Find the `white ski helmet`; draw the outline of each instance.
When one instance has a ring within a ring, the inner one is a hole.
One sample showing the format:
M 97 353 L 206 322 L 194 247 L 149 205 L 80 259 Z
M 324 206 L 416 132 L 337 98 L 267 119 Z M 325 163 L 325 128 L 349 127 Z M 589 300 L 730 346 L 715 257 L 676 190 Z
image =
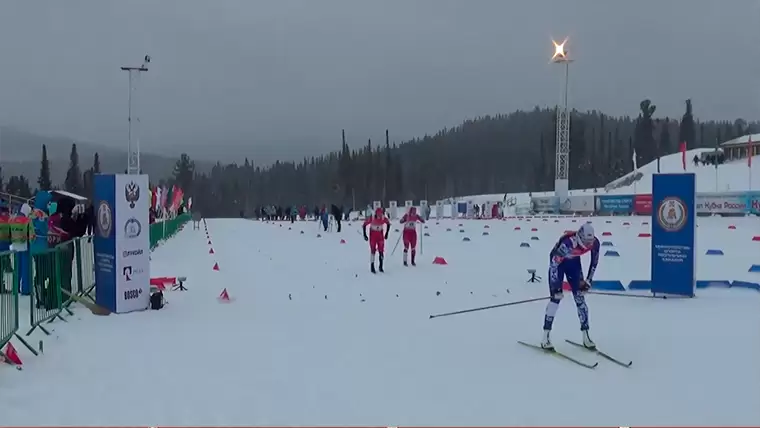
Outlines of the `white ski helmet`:
M 594 229 L 591 223 L 584 223 L 580 228 L 577 233 L 578 238 L 584 246 L 588 246 L 594 243 L 595 235 Z

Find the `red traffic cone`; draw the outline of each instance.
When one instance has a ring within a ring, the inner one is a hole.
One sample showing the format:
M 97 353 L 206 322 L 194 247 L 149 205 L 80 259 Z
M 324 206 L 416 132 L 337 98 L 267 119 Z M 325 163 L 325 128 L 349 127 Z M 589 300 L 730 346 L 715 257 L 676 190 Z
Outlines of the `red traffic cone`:
M 19 366 L 23 365 L 23 364 L 15 348 L 12 343 L 8 342 L 4 351 L 6 357 L 9 362 L 15 365 Z
M 442 257 L 435 257 L 433 261 L 433 264 L 440 265 L 447 265 L 447 261 Z
M 219 267 L 218 263 L 215 263 L 213 267 L 213 270 L 218 271 L 219 271 Z
M 341 239 L 340 242 L 340 244 L 344 244 L 347 242 L 343 239 Z
M 213 249 L 214 248 L 210 248 L 209 250 L 209 254 L 213 254 L 215 253 Z
M 224 288 L 218 298 L 221 301 L 226 302 L 230 302 L 231 300 L 227 290 Z

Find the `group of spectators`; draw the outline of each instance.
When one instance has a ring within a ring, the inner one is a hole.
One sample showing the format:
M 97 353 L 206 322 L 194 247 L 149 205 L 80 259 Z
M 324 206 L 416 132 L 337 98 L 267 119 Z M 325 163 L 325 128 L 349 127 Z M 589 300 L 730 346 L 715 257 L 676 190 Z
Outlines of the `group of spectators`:
M 3 254 L 1 258 L 0 266 L 4 272 L 18 269 L 20 273 L 20 293 L 29 295 L 34 292 L 37 308 L 53 309 L 59 306 L 59 295 L 51 282 L 60 280 L 62 289 L 71 292 L 72 268 L 75 252 L 73 239 L 91 232 L 94 224 L 94 215 L 92 205 L 88 207 L 71 198 L 48 191 L 39 191 L 33 199 L 14 206 L 6 201 L 0 201 L 0 250 Z M 9 251 L 20 253 L 16 263 L 13 267 Z M 1 284 L 0 291 L 8 291 L 8 284 Z M 30 269 L 30 263 L 34 264 L 34 269 Z M 47 251 L 57 247 L 57 251 Z

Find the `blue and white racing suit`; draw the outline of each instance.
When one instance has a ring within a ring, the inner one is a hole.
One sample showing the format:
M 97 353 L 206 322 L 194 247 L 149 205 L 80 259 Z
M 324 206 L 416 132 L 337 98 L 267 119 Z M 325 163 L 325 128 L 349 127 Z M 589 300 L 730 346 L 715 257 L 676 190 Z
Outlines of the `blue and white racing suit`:
M 595 236 L 593 243 L 587 246 L 582 243 L 577 233 L 563 235 L 550 252 L 549 281 L 550 300 L 546 309 L 544 323 L 544 330 L 551 330 L 553 321 L 563 295 L 563 281 L 565 277 L 571 288 L 577 308 L 582 331 L 589 330 L 588 309 L 584 296 L 580 289 L 581 283 L 584 280 L 580 256 L 591 251 L 591 260 L 588 272 L 586 276 L 588 283 L 592 281 L 599 260 L 600 242 Z

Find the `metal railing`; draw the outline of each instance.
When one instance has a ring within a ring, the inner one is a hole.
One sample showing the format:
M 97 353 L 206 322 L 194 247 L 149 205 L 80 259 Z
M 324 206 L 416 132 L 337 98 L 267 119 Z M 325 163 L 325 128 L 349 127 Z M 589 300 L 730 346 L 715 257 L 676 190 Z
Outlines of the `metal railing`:
M 170 238 L 180 231 L 183 226 L 191 219 L 191 215 L 187 213 L 175 218 L 151 224 L 149 233 L 150 235 L 150 246 L 151 250 L 157 247 L 162 242 Z
M 28 336 L 38 329 L 47 335 L 51 334 L 45 325 L 58 319 L 66 321 L 62 313 L 73 314 L 71 306 L 75 299 L 84 298 L 94 301 L 93 291 L 95 287 L 95 265 L 93 236 L 84 236 L 39 252 L 26 251 L 22 252 L 0 251 L 0 357 L 5 346 L 11 339 L 16 338 L 35 355 L 39 354 L 18 332 L 20 328 L 19 296 L 22 281 L 29 284 L 24 287 L 29 290 L 29 331 L 25 334 Z M 176 218 L 149 226 L 151 249 L 173 236 L 189 221 L 191 215 L 185 214 Z
M 63 307 L 61 288 L 63 287 L 64 277 L 62 273 L 68 261 L 69 273 L 71 269 L 71 262 L 69 256 L 72 252 L 70 249 L 72 242 L 67 242 L 56 247 L 32 254 L 32 289 L 30 295 L 30 330 L 26 333 L 27 337 L 37 328 L 50 336 L 50 332 L 41 324 L 53 322 L 56 318 L 63 319 L 60 315 Z M 68 288 L 71 289 L 70 273 L 68 279 Z

